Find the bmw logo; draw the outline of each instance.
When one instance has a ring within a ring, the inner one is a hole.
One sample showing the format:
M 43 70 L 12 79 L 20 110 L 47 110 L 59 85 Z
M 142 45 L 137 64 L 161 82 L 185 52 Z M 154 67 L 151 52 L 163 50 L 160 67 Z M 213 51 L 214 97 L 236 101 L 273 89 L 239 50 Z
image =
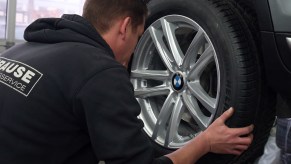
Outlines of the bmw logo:
M 172 85 L 175 90 L 178 91 L 182 89 L 184 85 L 184 82 L 182 74 L 178 73 L 175 73 L 172 79 Z

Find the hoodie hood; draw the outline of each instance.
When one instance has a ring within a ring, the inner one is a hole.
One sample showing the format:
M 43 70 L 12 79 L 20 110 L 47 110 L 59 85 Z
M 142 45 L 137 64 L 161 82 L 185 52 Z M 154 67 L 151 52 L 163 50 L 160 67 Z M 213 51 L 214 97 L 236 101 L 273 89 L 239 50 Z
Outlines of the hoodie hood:
M 101 45 L 108 50 L 112 51 L 110 47 L 96 30 L 87 20 L 82 17 L 78 15 L 70 15 L 66 14 L 59 18 L 41 18 L 37 20 L 31 24 L 27 27 L 24 33 L 24 39 L 29 42 L 49 43 L 72 42 L 78 42 L 92 45 L 93 46 L 99 46 Z

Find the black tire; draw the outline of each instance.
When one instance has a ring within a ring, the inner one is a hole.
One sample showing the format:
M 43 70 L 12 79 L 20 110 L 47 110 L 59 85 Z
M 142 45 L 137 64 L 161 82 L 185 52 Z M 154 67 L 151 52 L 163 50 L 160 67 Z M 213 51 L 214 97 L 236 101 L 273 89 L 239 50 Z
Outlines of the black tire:
M 253 36 L 255 26 L 251 30 L 245 15 L 242 13 L 245 9 L 233 1 L 221 0 L 151 0 L 148 5 L 150 14 L 146 22 L 146 28 L 162 17 L 170 15 L 179 15 L 184 16 L 194 21 L 201 26 L 209 37 L 216 52 L 220 70 L 220 86 L 219 101 L 216 112 L 213 120 L 219 116 L 230 107 L 235 107 L 235 113 L 232 118 L 228 120 L 227 125 L 231 127 L 240 127 L 252 124 L 255 124 L 254 141 L 248 150 L 240 156 L 224 155 L 219 155 L 210 153 L 203 157 L 198 163 L 252 163 L 262 152 L 265 144 L 268 138 L 269 132 L 273 124 L 275 114 L 273 93 L 265 86 L 263 81 L 264 77 L 257 40 L 257 36 Z M 157 157 L 174 150 L 173 149 L 165 148 L 154 142 Z

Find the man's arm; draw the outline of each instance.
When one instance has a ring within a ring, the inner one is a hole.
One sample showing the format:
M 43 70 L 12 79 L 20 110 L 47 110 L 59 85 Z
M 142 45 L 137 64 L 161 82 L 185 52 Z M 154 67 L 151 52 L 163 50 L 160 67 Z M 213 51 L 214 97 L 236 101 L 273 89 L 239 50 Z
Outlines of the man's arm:
M 232 115 L 234 111 L 233 108 L 231 108 L 225 112 L 209 126 L 206 130 L 196 137 L 183 147 L 174 152 L 165 156 L 169 157 L 172 160 L 174 164 L 187 164 L 187 163 L 191 164 L 195 163 L 198 159 L 207 153 L 210 152 L 222 154 L 230 154 L 239 155 L 248 148 L 251 143 L 253 139 L 253 135 L 251 133 L 253 129 L 253 125 L 241 128 L 230 128 L 225 125 L 225 121 Z

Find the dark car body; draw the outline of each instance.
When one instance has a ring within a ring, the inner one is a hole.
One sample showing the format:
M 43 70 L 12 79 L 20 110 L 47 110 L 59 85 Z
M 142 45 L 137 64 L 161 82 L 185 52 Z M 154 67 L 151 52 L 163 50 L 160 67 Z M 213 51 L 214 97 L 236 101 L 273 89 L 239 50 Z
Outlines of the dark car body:
M 291 97 L 291 86 L 290 88 L 291 80 L 291 0 L 256 0 L 252 2 L 253 4 L 253 9 L 256 13 L 260 32 L 260 38 L 263 57 L 265 69 L 265 74 L 267 78 L 268 84 L 277 92 L 287 97 Z

